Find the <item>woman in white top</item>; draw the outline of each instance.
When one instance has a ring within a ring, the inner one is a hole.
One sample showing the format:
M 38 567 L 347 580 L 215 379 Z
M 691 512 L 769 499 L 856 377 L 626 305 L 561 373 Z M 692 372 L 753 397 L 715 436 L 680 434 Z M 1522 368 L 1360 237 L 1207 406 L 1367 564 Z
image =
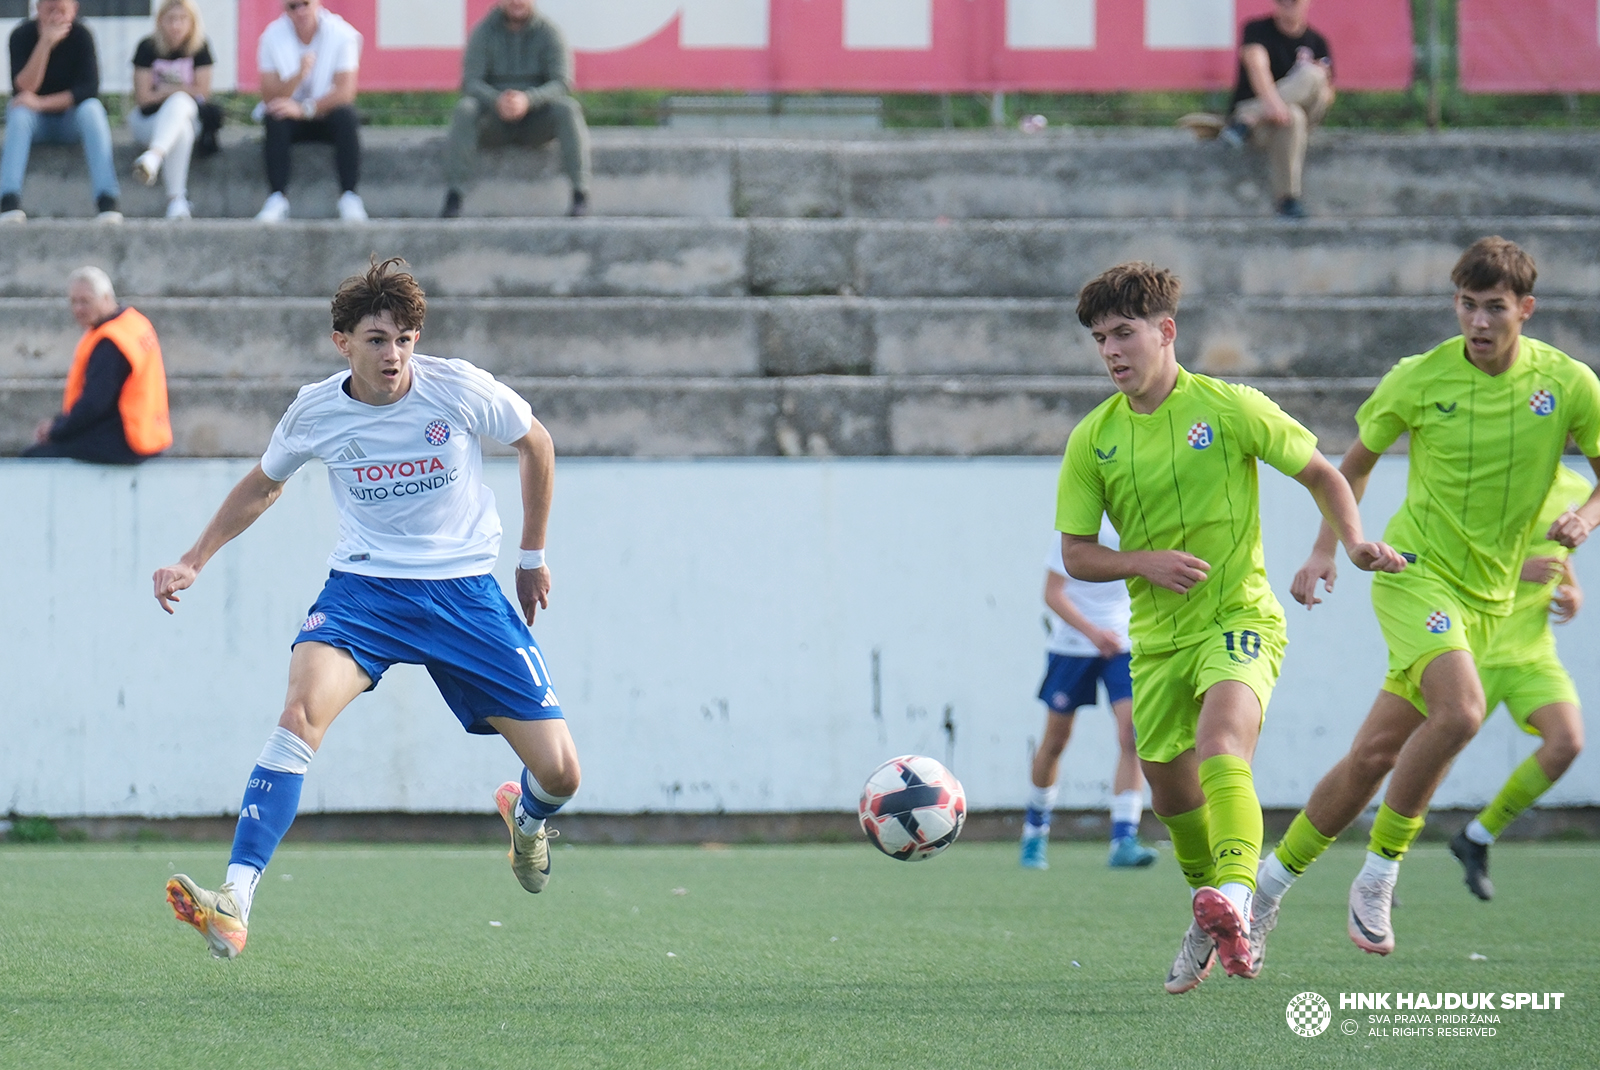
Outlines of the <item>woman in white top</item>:
M 168 219 L 188 219 L 192 212 L 186 193 L 187 177 L 195 139 L 200 130 L 199 105 L 209 95 L 214 62 L 195 0 L 163 0 L 157 10 L 155 32 L 140 42 L 134 55 L 134 107 L 128 115 L 129 128 L 139 143 L 149 146 L 134 162 L 134 176 L 148 186 L 164 173 L 168 204 L 166 215 Z

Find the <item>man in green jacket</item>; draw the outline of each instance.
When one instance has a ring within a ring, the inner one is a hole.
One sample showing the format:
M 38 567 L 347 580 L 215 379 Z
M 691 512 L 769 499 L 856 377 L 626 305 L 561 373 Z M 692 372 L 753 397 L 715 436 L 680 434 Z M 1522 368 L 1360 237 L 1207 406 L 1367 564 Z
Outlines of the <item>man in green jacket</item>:
M 447 193 L 441 216 L 451 219 L 460 215 L 465 182 L 475 171 L 479 145 L 522 144 L 537 147 L 558 139 L 564 172 L 572 183 L 571 216 L 587 215 L 590 160 L 588 131 L 579 103 L 571 96 L 573 60 L 563 34 L 553 22 L 535 12 L 533 0 L 500 0 L 473 30 L 464 55 L 461 98 L 452 115 L 446 164 Z

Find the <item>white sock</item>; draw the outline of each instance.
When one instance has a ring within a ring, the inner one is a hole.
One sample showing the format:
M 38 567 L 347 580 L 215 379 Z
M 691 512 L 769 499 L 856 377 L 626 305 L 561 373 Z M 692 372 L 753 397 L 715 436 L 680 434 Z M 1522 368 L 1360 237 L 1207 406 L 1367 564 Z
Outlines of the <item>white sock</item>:
M 1244 921 L 1244 930 L 1248 935 L 1252 906 L 1253 894 L 1250 888 L 1239 882 L 1228 882 L 1221 885 L 1219 890 L 1238 910 Z
M 536 817 L 528 812 L 519 804 L 514 810 L 514 818 L 520 831 L 526 835 L 535 835 L 545 824 L 545 819 Z
M 1268 852 L 1257 875 L 1257 895 L 1269 901 L 1275 901 L 1281 898 L 1298 878 L 1277 857 L 1275 852 Z
M 1389 880 L 1397 879 L 1400 861 L 1388 859 L 1368 850 L 1365 863 L 1361 870 L 1358 878 Z
M 1040 810 L 1048 815 L 1055 807 L 1057 801 L 1059 789 L 1058 784 L 1045 787 L 1030 784 L 1030 789 L 1027 804 L 1029 808 Z
M 240 911 L 240 920 L 247 924 L 254 893 L 262 872 L 244 864 L 231 863 L 227 868 L 226 882 L 231 885 L 233 894 Z
M 1465 837 L 1472 842 L 1484 846 L 1489 846 L 1495 842 L 1495 836 L 1484 827 L 1478 819 L 1474 818 L 1465 829 Z
M 1113 795 L 1110 807 L 1110 816 L 1113 823 L 1126 822 L 1138 827 L 1142 814 L 1142 791 L 1130 790 Z

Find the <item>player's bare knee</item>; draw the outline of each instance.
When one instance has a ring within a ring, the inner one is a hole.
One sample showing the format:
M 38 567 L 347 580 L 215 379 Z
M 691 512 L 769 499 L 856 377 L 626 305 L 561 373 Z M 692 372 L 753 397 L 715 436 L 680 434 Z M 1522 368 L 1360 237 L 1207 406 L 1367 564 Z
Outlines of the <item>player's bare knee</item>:
M 278 722 L 279 726 L 289 731 L 315 749 L 320 747 L 323 731 L 314 727 L 310 720 L 305 705 L 292 702 L 287 704 Z
M 1480 696 L 1475 702 L 1469 698 L 1458 702 L 1440 705 L 1429 712 L 1429 723 L 1435 732 L 1457 745 L 1463 746 L 1473 738 L 1481 726 L 1484 718 L 1483 702 Z

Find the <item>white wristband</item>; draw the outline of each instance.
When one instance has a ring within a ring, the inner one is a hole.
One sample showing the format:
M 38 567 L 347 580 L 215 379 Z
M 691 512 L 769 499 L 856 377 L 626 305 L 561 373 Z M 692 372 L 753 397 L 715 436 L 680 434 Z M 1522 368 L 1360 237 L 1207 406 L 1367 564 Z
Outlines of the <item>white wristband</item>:
M 532 550 L 521 549 L 518 564 L 518 570 L 531 571 L 545 566 L 545 549 Z

